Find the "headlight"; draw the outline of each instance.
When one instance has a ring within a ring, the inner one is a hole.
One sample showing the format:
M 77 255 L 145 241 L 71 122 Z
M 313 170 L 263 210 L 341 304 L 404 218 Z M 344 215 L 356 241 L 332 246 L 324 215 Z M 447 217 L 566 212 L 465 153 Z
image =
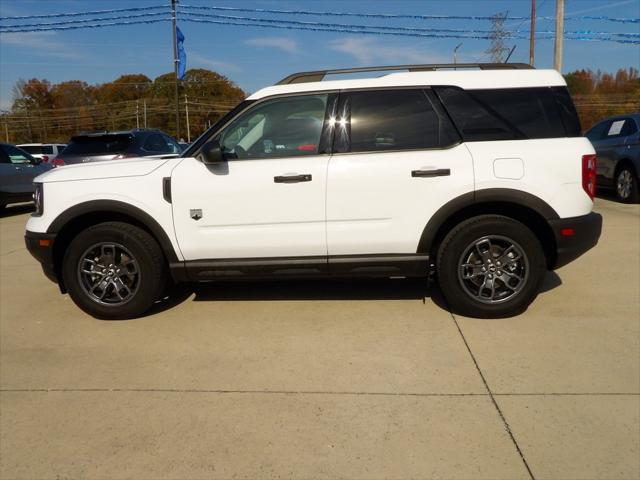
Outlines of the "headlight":
M 33 194 L 33 198 L 35 205 L 35 212 L 32 214 L 35 216 L 41 216 L 43 213 L 44 206 L 43 187 L 43 183 L 35 183 L 35 190 Z

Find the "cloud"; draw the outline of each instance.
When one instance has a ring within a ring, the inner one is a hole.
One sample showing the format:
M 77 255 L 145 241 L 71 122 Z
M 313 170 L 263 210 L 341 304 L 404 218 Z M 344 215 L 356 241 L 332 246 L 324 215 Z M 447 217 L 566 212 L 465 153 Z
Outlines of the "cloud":
M 441 47 L 436 51 L 434 45 L 424 45 L 420 47 L 401 45 L 393 45 L 373 38 L 351 37 L 343 39 L 337 39 L 329 43 L 329 48 L 349 55 L 355 58 L 358 64 L 363 65 L 414 63 L 418 64 L 431 63 L 449 63 L 453 61 L 453 51 L 443 51 Z M 458 62 L 479 60 L 474 58 L 480 54 L 458 52 Z
M 187 51 L 187 69 L 190 63 L 199 66 L 209 67 L 209 68 L 226 70 L 233 71 L 240 71 L 241 69 L 239 66 L 232 64 L 212 59 L 193 51 Z
M 268 48 L 276 48 L 292 54 L 297 53 L 299 50 L 298 45 L 296 41 L 290 38 L 286 37 L 262 37 L 246 40 L 245 43 L 247 45 Z
M 36 32 L 32 33 L 0 33 L 0 46 L 4 46 L 9 45 L 18 48 L 24 48 L 38 51 L 36 52 L 47 56 L 68 59 L 82 59 L 86 57 L 78 51 L 76 47 L 61 42 L 54 39 L 56 34 L 55 32 Z

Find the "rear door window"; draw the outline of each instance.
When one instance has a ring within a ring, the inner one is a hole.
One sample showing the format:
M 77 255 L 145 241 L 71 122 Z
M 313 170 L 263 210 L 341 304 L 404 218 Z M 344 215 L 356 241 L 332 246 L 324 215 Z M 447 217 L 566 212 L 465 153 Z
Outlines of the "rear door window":
M 336 134 L 335 151 L 340 152 L 367 152 L 440 148 L 448 147 L 459 142 L 458 135 L 432 92 L 419 89 L 403 89 L 397 90 L 355 91 L 341 94 L 341 105 L 338 109 L 338 117 L 335 121 Z
M 73 137 L 67 146 L 64 151 L 64 155 L 95 155 L 117 153 L 123 153 L 131 146 L 133 139 L 129 134 L 111 134 L 110 135 L 84 136 Z
M 39 145 L 28 145 L 24 146 L 18 147 L 25 151 L 33 155 L 38 155 L 43 153 L 43 147 Z

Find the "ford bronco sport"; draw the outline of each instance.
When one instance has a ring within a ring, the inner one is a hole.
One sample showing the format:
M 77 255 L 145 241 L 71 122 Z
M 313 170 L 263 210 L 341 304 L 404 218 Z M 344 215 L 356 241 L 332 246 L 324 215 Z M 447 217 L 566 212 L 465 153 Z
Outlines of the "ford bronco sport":
M 523 312 L 538 294 L 546 271 L 565 265 L 595 245 L 601 233 L 602 217 L 592 212 L 596 175 L 594 147 L 582 136 L 578 117 L 562 76 L 554 70 L 536 70 L 520 64 L 447 64 L 379 67 L 297 73 L 255 93 L 212 126 L 177 159 L 133 159 L 125 163 L 104 162 L 58 168 L 35 179 L 37 209 L 27 222 L 26 245 L 48 275 L 81 309 L 98 318 L 128 318 L 141 315 L 159 299 L 167 282 L 327 277 L 425 277 L 433 271 L 452 311 L 475 317 L 504 317 Z M 370 78 L 325 80 L 326 75 L 382 71 L 386 74 Z

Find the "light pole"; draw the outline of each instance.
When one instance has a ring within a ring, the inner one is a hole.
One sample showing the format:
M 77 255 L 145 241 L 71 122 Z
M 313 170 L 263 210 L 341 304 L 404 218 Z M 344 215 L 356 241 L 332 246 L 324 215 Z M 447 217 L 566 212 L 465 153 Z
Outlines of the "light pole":
M 461 42 L 455 47 L 453 51 L 454 55 L 453 54 L 454 61 L 454 65 L 457 64 L 457 52 L 459 48 L 464 44 Z

